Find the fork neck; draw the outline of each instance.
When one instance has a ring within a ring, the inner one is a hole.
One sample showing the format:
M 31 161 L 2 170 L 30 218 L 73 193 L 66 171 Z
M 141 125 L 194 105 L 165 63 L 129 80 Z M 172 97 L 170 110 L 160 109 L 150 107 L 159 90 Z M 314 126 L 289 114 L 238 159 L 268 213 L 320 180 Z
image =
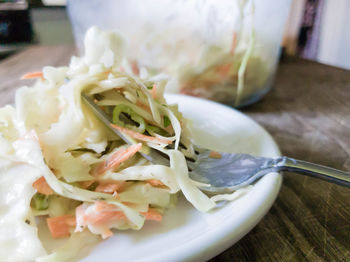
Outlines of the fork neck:
M 304 174 L 313 177 L 318 178 L 341 185 L 350 186 L 350 173 L 349 173 L 332 168 L 312 163 L 287 157 L 281 157 L 276 159 L 275 160 L 275 167 L 280 171 L 286 171 Z

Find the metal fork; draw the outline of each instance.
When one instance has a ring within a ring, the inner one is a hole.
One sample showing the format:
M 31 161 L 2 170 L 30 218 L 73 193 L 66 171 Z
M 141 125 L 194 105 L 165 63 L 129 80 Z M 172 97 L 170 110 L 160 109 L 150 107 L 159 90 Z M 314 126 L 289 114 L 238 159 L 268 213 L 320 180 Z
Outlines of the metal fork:
M 219 157 L 211 157 L 211 150 L 201 148 L 196 146 L 197 156 L 195 161 L 186 161 L 190 170 L 189 174 L 190 178 L 203 184 L 202 189 L 208 192 L 217 193 L 224 193 L 231 192 L 245 186 L 253 183 L 260 178 L 265 175 L 272 172 L 288 171 L 319 178 L 334 183 L 350 187 L 350 173 L 312 163 L 283 156 L 275 158 L 258 157 L 246 154 L 220 153 Z M 111 120 L 109 116 L 91 99 L 86 95 L 82 93 L 82 98 L 100 120 L 112 131 L 129 144 L 133 143 L 124 134 L 111 126 Z M 169 160 L 157 151 L 152 149 L 148 152 L 140 152 L 146 159 L 155 164 L 169 165 Z

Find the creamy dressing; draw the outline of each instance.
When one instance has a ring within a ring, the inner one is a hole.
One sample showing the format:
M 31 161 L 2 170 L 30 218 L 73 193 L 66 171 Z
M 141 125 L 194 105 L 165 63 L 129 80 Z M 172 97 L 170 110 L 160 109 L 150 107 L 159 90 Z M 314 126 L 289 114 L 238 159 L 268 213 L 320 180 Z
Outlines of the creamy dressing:
M 41 176 L 39 170 L 27 164 L 18 163 L 0 158 L 0 245 L 0 253 L 1 261 L 17 262 L 33 261 L 37 257 L 47 254 L 37 236 L 37 230 L 34 220 L 31 215 L 30 201 L 35 192 L 32 184 L 37 178 Z

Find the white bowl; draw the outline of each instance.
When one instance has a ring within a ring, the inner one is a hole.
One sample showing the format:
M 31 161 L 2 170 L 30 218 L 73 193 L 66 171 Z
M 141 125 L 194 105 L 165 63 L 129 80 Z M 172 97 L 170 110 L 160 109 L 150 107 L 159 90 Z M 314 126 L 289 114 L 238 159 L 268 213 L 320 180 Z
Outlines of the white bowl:
M 181 196 L 176 207 L 169 210 L 161 223 L 149 222 L 139 231 L 128 230 L 124 231 L 117 231 L 113 237 L 101 243 L 82 261 L 86 262 L 103 261 L 134 261 L 143 262 L 150 261 L 154 262 L 173 261 L 205 261 L 215 256 L 231 246 L 251 230 L 269 210 L 276 198 L 281 185 L 281 174 L 272 173 L 265 176 L 254 185 L 251 191 L 236 201 L 225 203 L 210 213 L 202 213 L 196 210 Z M 178 103 L 181 112 L 188 118 L 192 120 L 194 136 L 197 143 L 205 147 L 228 152 L 239 152 L 272 157 L 280 155 L 277 145 L 268 133 L 254 121 L 238 111 L 216 103 L 201 99 L 179 95 L 166 95 L 168 103 Z

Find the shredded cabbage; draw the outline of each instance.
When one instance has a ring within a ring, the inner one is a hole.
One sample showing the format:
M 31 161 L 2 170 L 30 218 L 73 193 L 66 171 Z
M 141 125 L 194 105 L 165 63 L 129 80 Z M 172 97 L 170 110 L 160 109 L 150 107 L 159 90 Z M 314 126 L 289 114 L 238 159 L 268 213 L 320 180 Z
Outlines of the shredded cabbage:
M 43 70 L 43 79 L 38 80 L 33 87 L 21 87 L 16 94 L 15 107 L 7 106 L 0 109 L 0 201 L 2 207 L 0 211 L 0 255 L 4 261 L 20 261 L 35 260 L 41 262 L 70 261 L 76 259 L 80 249 L 91 243 L 96 243 L 96 234 L 104 238 L 110 237 L 113 233 L 110 229 L 141 229 L 147 219 L 160 221 L 163 213 L 174 205 L 177 193 L 182 192 L 188 201 L 199 211 L 206 212 L 214 208 L 217 201 L 232 200 L 244 193 L 216 196 L 210 198 L 199 189 L 200 185 L 189 178 L 186 157 L 195 157 L 189 125 L 175 105 L 168 105 L 162 95 L 167 84 L 164 76 L 149 76 L 145 70 L 140 78 L 128 73 L 130 66 L 123 56 L 124 41 L 118 34 L 102 31 L 93 26 L 87 33 L 85 40 L 85 55 L 81 57 L 73 57 L 69 66 L 57 68 L 46 66 Z M 100 121 L 81 100 L 82 91 L 91 97 L 96 103 L 126 134 L 133 143 L 129 146 Z M 64 245 L 53 251 L 45 250 L 38 237 L 36 217 L 45 217 L 53 237 L 69 237 Z M 137 152 L 145 152 L 151 148 L 167 154 L 170 160 L 170 166 L 153 164 L 142 158 Z

